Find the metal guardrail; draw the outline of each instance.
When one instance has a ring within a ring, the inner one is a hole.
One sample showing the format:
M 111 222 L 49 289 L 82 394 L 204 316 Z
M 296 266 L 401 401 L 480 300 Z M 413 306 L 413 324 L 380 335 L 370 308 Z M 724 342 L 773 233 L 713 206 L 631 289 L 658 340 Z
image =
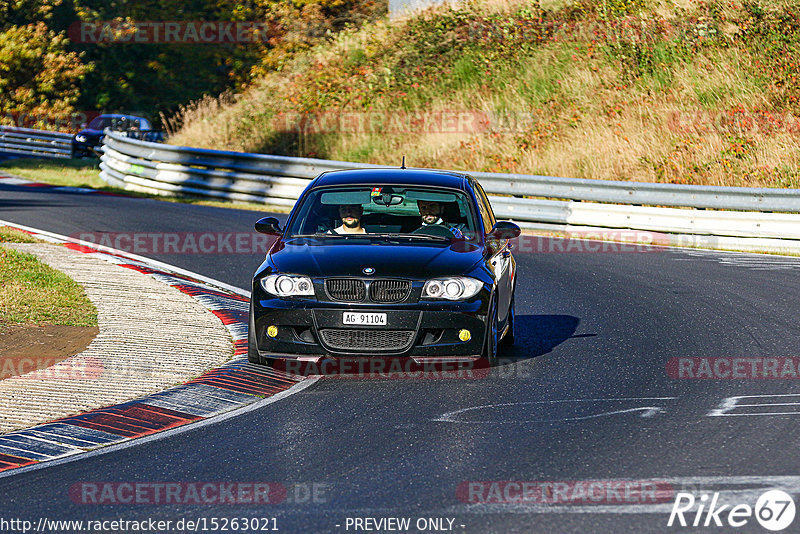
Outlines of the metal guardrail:
M 16 127 L 0 126 L 0 152 L 17 155 L 56 158 L 72 158 L 72 134 Z
M 105 136 L 100 166 L 102 179 L 115 186 L 164 194 L 190 194 L 237 200 L 263 202 L 270 204 L 292 206 L 309 181 L 324 171 L 353 168 L 376 168 L 372 165 L 353 163 L 191 148 L 133 140 L 115 132 L 110 132 Z
M 561 226 L 568 225 L 572 227 L 626 228 L 659 232 L 755 238 L 800 239 L 800 214 L 730 211 L 698 210 L 658 207 L 632 206 L 627 205 L 498 197 L 490 196 L 496 216 L 520 221 L 540 223 L 538 227 L 545 228 L 541 223 Z
M 800 239 L 800 203 L 800 190 L 698 186 L 560 178 L 532 175 L 477 173 L 469 173 L 479 180 L 489 195 L 497 216 L 527 223 L 612 228 L 623 228 L 722 236 L 788 239 Z M 163 194 L 190 194 L 291 206 L 308 183 L 323 171 L 359 168 L 393 167 L 334 161 L 191 148 L 132 140 L 114 131 L 105 136 L 100 166 L 102 178 L 114 186 Z M 571 200 L 544 200 L 524 197 L 542 197 Z M 704 211 L 705 208 L 747 211 Z M 673 207 L 647 207 L 642 205 Z
M 54 158 L 71 158 L 75 156 L 73 145 L 74 134 L 16 127 L 0 126 L 0 153 L 27 156 Z M 155 130 L 129 130 L 118 133 L 129 138 L 152 142 L 164 142 L 164 132 Z
M 607 202 L 622 204 L 684 207 L 708 209 L 785 212 L 800 212 L 800 189 L 728 187 L 578 179 L 530 175 L 471 172 L 472 176 L 479 180 L 486 190 L 501 194 L 568 199 L 580 201 Z

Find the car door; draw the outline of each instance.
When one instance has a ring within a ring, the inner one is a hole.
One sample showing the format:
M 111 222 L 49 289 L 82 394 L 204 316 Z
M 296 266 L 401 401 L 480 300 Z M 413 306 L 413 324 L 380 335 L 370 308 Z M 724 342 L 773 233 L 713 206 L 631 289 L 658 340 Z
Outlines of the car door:
M 513 275 L 513 259 L 510 253 L 510 244 L 507 240 L 487 243 L 487 248 L 491 251 L 488 265 L 493 269 L 496 282 L 496 296 L 498 311 L 498 322 L 501 327 L 505 326 L 509 310 L 512 293 Z M 488 236 L 496 221 L 492 208 L 487 196 L 478 182 L 476 180 L 475 187 L 478 194 L 479 206 L 484 223 L 485 231 Z

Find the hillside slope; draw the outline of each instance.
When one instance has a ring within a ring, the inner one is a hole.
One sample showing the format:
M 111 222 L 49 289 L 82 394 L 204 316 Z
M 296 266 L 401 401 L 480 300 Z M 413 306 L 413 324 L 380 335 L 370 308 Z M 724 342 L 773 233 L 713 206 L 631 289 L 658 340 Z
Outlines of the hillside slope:
M 640 0 L 526 1 L 480 0 L 456 7 L 437 8 L 407 20 L 379 22 L 344 34 L 266 76 L 244 94 L 200 101 L 186 108 L 172 123 L 182 125 L 170 142 L 175 144 L 387 164 L 398 162 L 403 154 L 412 166 L 542 174 L 571 177 L 741 186 L 800 187 L 800 6 L 794 2 L 695 0 L 662 1 Z

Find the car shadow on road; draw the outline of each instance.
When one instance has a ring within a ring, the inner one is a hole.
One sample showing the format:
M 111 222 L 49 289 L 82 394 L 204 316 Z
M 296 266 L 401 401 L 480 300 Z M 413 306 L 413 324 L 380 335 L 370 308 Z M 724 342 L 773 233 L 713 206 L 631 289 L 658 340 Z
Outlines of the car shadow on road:
M 501 360 L 509 360 L 513 362 L 536 357 L 546 354 L 565 341 L 572 338 L 593 337 L 597 334 L 575 334 L 580 322 L 579 318 L 569 315 L 523 315 L 517 314 L 515 318 L 515 342 L 513 346 L 503 348 L 500 356 Z
M 274 370 L 298 376 L 319 375 L 331 378 L 364 379 L 417 378 L 484 378 L 490 374 L 490 366 L 485 358 L 457 363 L 446 361 L 419 363 L 408 357 L 384 356 L 375 356 L 367 358 L 332 358 L 317 362 L 276 359 L 272 364 Z M 576 317 L 567 315 L 516 315 L 515 342 L 512 347 L 503 347 L 498 355 L 498 366 L 512 365 L 518 362 L 546 354 L 568 339 L 588 337 L 593 337 L 597 334 L 574 334 L 581 320 Z
M 43 191 L 38 188 L 29 187 L 23 188 L 19 186 L 14 186 L 0 185 L 0 209 L 9 211 L 14 210 L 22 210 L 30 208 L 36 208 L 45 206 L 49 208 L 56 207 L 67 206 L 68 204 L 59 200 L 61 199 L 54 199 L 53 191 L 47 188 Z M 20 192 L 27 193 L 35 192 L 45 192 L 36 199 L 26 198 L 2 198 L 7 192 L 16 193 Z

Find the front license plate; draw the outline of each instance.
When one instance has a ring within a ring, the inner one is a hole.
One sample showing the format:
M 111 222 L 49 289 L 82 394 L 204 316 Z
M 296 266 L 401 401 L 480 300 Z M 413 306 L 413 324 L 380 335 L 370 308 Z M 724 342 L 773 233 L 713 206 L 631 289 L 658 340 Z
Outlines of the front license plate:
M 345 312 L 343 314 L 343 324 L 356 325 L 387 325 L 387 313 L 367 313 Z

